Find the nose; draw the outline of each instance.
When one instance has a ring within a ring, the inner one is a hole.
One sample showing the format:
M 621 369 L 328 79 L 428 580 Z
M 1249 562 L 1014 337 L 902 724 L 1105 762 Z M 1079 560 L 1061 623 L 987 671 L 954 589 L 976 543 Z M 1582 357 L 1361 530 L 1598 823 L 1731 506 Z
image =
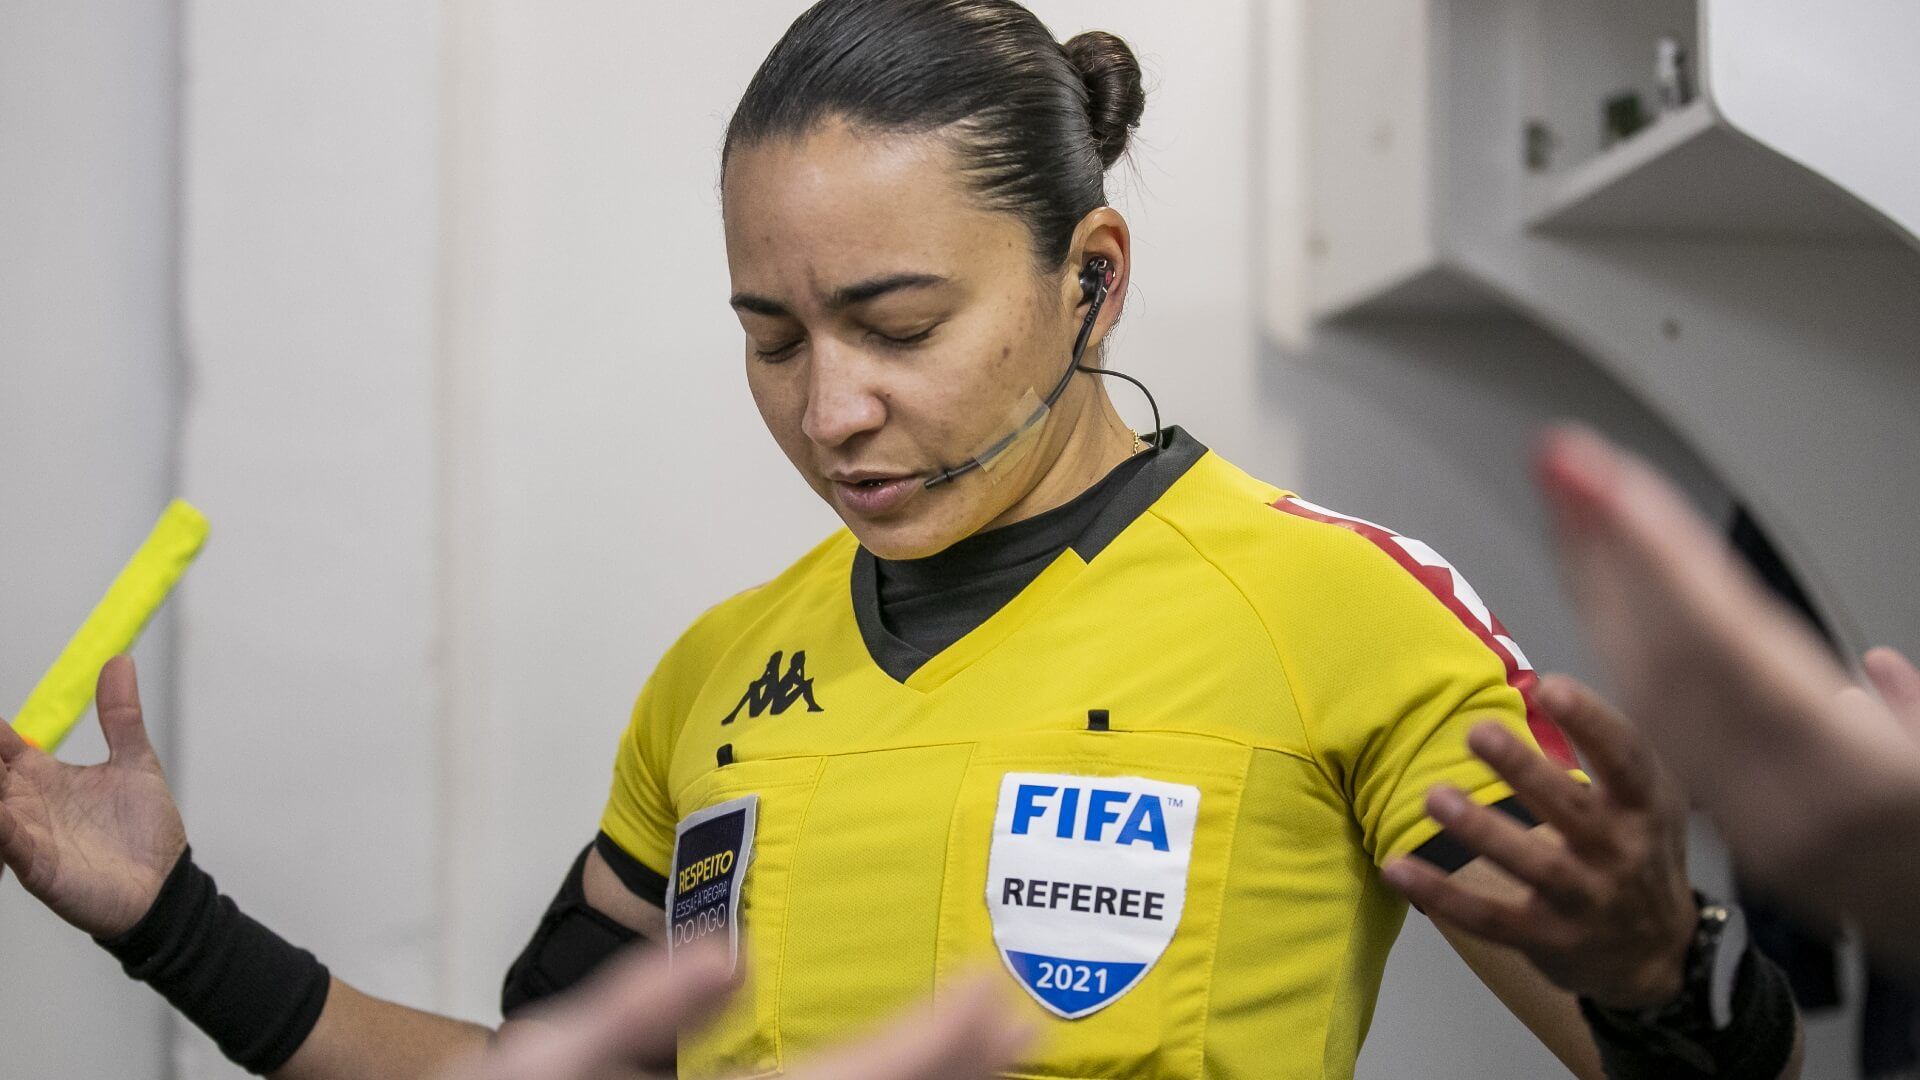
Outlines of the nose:
M 809 358 L 807 406 L 802 426 L 804 434 L 817 445 L 834 449 L 862 434 L 878 429 L 886 420 L 886 405 L 865 365 L 858 358 L 836 349 L 816 347 Z

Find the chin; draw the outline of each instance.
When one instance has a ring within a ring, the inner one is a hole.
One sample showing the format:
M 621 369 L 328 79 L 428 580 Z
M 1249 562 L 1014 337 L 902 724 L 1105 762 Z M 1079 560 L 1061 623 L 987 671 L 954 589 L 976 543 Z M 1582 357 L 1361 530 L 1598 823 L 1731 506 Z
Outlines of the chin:
M 970 531 L 955 524 L 920 520 L 913 518 L 897 521 L 878 521 L 842 518 L 844 522 L 864 548 L 879 558 L 898 561 L 921 558 L 936 554 L 968 535 Z

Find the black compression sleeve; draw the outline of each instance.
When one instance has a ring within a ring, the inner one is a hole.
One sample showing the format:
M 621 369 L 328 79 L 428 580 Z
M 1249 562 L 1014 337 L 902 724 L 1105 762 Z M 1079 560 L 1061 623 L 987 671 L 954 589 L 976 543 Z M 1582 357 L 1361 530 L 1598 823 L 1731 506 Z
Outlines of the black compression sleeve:
M 510 1017 L 525 1007 L 568 990 L 586 978 L 616 952 L 639 939 L 641 935 L 587 904 L 583 883 L 584 867 L 593 846 L 581 850 L 527 946 L 512 964 L 503 983 L 501 1005 L 503 1017 Z
M 133 928 L 116 937 L 94 939 L 121 963 L 128 976 L 148 983 L 185 1016 L 213 1038 L 228 1058 L 251 1072 L 264 1075 L 286 1063 L 311 1032 L 324 1008 L 330 983 L 329 971 L 310 953 L 292 945 L 241 912 L 231 899 L 219 894 L 212 878 L 193 863 L 190 848 L 173 867 L 152 907 Z
M 1599 1050 L 1606 1076 L 1613 1080 L 1776 1080 L 1790 1059 L 1797 1029 L 1797 1012 L 1787 980 L 1781 970 L 1757 950 L 1749 947 L 1738 965 L 1732 1003 L 1733 1019 L 1725 1030 L 1709 1033 L 1682 1033 L 1624 1025 L 1583 998 L 1580 1003 Z

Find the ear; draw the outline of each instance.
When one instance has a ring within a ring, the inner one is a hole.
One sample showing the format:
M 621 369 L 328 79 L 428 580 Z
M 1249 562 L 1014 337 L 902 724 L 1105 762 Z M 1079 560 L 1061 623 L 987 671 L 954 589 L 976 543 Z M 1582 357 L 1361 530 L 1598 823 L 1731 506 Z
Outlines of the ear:
M 1070 311 L 1077 311 L 1083 303 L 1079 276 L 1089 260 L 1097 257 L 1106 258 L 1112 269 L 1112 278 L 1107 297 L 1089 343 L 1088 352 L 1095 355 L 1101 342 L 1123 312 L 1130 278 L 1130 229 L 1124 217 L 1115 208 L 1104 206 L 1092 211 L 1077 225 L 1071 245 L 1063 283 L 1064 297 Z

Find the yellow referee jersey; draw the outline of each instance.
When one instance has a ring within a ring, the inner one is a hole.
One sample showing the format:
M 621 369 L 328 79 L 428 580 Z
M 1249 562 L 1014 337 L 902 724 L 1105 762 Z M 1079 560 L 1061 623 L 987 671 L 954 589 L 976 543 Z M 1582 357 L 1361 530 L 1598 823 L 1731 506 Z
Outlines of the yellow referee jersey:
M 983 966 L 998 968 L 1044 1023 L 1045 1036 L 1012 1076 L 1036 1078 L 1349 1077 L 1406 904 L 1375 872 L 1389 856 L 1446 847 L 1421 805 L 1430 786 L 1449 781 L 1488 804 L 1512 795 L 1464 746 L 1469 726 L 1491 716 L 1568 763 L 1565 741 L 1525 703 L 1533 674 L 1524 656 L 1453 567 L 1422 543 L 1316 506 L 1246 475 L 1178 430 L 1093 528 L 996 613 L 901 681 L 877 664 L 874 563 L 843 530 L 770 582 L 710 610 L 671 649 L 644 688 L 619 751 L 603 831 L 631 856 L 668 878 L 669 933 L 678 943 L 716 933 L 736 940 L 748 984 L 718 1024 L 681 1047 L 682 1076 L 772 1073 Z

